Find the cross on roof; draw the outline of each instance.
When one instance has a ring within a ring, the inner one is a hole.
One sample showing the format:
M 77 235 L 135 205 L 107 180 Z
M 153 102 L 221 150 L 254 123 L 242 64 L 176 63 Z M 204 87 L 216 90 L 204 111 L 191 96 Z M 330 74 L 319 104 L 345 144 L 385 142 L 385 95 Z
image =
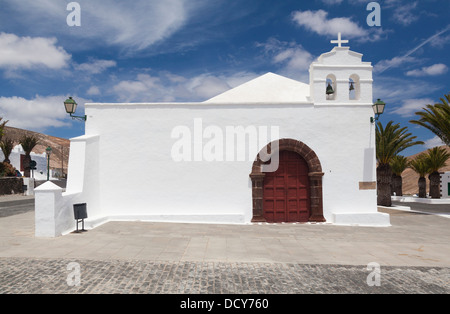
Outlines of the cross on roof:
M 339 32 L 338 35 L 338 40 L 331 40 L 331 42 L 332 44 L 337 43 L 339 48 L 340 46 L 341 48 L 341 44 L 343 43 L 347 43 L 350 41 L 346 40 L 342 40 L 341 37 L 341 32 Z

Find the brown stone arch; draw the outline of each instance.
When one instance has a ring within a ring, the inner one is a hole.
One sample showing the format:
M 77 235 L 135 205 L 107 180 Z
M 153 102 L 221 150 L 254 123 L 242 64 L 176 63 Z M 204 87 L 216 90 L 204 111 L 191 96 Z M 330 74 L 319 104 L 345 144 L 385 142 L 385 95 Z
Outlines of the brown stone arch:
M 263 214 L 263 183 L 265 174 L 262 170 L 262 166 L 264 163 L 260 158 L 263 152 L 266 152 L 270 155 L 278 151 L 282 151 L 286 150 L 295 152 L 305 159 L 308 165 L 309 171 L 309 175 L 311 206 L 311 215 L 309 219 L 310 222 L 325 222 L 325 219 L 323 215 L 323 204 L 322 183 L 323 173 L 320 161 L 317 155 L 312 149 L 302 142 L 292 139 L 281 139 L 270 143 L 260 151 L 256 159 L 253 164 L 250 176 L 252 183 L 252 199 L 253 215 L 252 222 L 265 222 Z M 272 147 L 277 150 L 272 151 Z

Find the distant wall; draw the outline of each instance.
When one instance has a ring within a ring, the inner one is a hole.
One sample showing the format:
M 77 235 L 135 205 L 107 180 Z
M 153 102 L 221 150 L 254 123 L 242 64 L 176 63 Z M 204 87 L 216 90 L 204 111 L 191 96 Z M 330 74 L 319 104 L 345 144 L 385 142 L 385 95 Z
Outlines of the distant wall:
M 0 195 L 5 195 L 18 194 L 23 193 L 23 179 L 21 178 L 12 177 L 8 178 L 0 178 Z
M 441 173 L 441 198 L 450 198 L 450 170 L 449 172 Z

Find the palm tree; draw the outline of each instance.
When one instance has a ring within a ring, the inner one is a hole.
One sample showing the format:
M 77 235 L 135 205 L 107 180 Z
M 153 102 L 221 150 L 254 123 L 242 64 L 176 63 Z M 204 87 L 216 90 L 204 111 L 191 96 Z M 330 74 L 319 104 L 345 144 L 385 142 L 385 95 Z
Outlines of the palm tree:
M 10 163 L 9 157 L 14 147 L 14 141 L 11 139 L 4 138 L 1 142 L 0 140 L 0 148 L 2 151 L 4 155 L 4 162 Z
M 26 177 L 30 177 L 30 172 L 29 165 L 31 161 L 31 157 L 30 154 L 31 152 L 38 143 L 38 138 L 32 135 L 30 136 L 26 135 L 21 138 L 19 142 L 25 152 L 24 165 L 24 170 L 25 168 L 24 175 Z
M 426 181 L 425 177 L 428 172 L 429 169 L 426 160 L 425 153 L 423 153 L 417 157 L 409 162 L 409 167 L 419 174 L 419 178 L 418 182 L 419 192 L 418 194 L 419 198 L 426 198 Z
M 376 155 L 378 164 L 377 169 L 377 204 L 381 206 L 392 206 L 391 197 L 391 186 L 392 172 L 390 164 L 392 159 L 402 151 L 405 149 L 418 144 L 423 144 L 423 141 L 414 141 L 417 137 L 412 135 L 411 133 L 407 133 L 407 127 L 400 128 L 400 124 L 393 124 L 393 121 L 389 121 L 384 129 L 380 121 L 377 123 L 376 134 Z
M 4 129 L 5 125 L 9 122 L 7 121 L 1 122 L 3 119 L 4 118 L 0 117 L 0 141 L 1 141 L 4 134 Z
M 396 196 L 402 196 L 402 176 L 401 176 L 403 172 L 408 166 L 408 160 L 405 156 L 397 155 L 392 158 L 390 165 L 393 173 L 392 180 L 392 191 L 390 192 L 394 193 L 395 191 Z
M 446 94 L 444 98 L 440 98 L 441 102 L 434 105 L 427 104 L 425 109 L 424 107 L 422 112 L 416 112 L 416 115 L 420 116 L 420 120 L 414 120 L 410 121 L 411 123 L 423 126 L 431 131 L 436 135 L 448 146 L 450 146 L 450 104 L 449 106 L 450 98 L 450 94 Z
M 430 193 L 431 198 L 440 198 L 440 178 L 439 169 L 445 166 L 448 159 L 450 159 L 450 154 L 443 148 L 438 147 L 434 147 L 427 152 L 425 156 L 425 161 L 428 167 L 428 171 L 429 175 L 428 177 L 430 181 L 430 190 L 429 195 Z

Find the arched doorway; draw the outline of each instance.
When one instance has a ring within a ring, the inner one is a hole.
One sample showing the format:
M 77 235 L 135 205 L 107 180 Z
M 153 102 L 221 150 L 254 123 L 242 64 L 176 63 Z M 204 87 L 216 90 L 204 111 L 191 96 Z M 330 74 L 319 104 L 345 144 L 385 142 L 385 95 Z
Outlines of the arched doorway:
M 279 154 L 279 164 L 278 169 L 274 172 L 266 172 L 263 182 L 263 213 L 264 219 L 268 222 L 308 222 L 310 215 L 310 198 L 308 170 L 308 166 L 305 160 L 297 153 L 290 151 L 281 151 Z
M 270 195 L 263 196 L 266 193 L 270 193 L 270 188 L 265 189 L 265 185 L 271 182 L 270 179 L 265 180 L 266 176 L 270 177 L 276 174 L 279 169 L 284 178 L 289 177 L 289 172 L 286 168 L 280 170 L 280 166 L 284 164 L 289 166 L 290 163 L 294 163 L 298 166 L 291 167 L 291 170 L 297 173 L 293 176 L 300 177 L 304 185 L 305 179 L 305 172 L 307 171 L 309 189 L 301 187 L 297 185 L 296 195 L 303 195 L 299 200 L 303 198 L 305 192 L 309 192 L 309 212 L 301 208 L 301 205 L 296 214 L 302 217 L 300 221 L 305 221 L 304 215 L 310 215 L 306 221 L 315 222 L 324 222 L 323 211 L 322 186 L 322 178 L 324 174 L 319 160 L 314 151 L 310 149 L 307 145 L 299 141 L 291 139 L 281 139 L 267 145 L 258 155 L 253 165 L 250 176 L 252 183 L 253 218 L 251 222 L 266 222 L 265 210 L 268 205 L 263 202 L 270 199 Z M 273 173 L 262 171 L 264 163 L 260 157 L 265 152 L 272 156 L 274 153 L 278 153 L 279 159 L 279 168 Z M 289 202 L 289 197 L 285 196 L 285 202 Z M 282 153 L 286 151 L 295 154 Z M 283 157 L 286 162 L 281 162 Z M 280 203 L 279 208 L 283 207 Z M 290 206 L 285 205 L 287 209 Z M 297 157 L 297 161 L 293 160 Z M 291 202 L 292 206 L 295 202 Z M 283 214 L 279 213 L 279 217 Z

